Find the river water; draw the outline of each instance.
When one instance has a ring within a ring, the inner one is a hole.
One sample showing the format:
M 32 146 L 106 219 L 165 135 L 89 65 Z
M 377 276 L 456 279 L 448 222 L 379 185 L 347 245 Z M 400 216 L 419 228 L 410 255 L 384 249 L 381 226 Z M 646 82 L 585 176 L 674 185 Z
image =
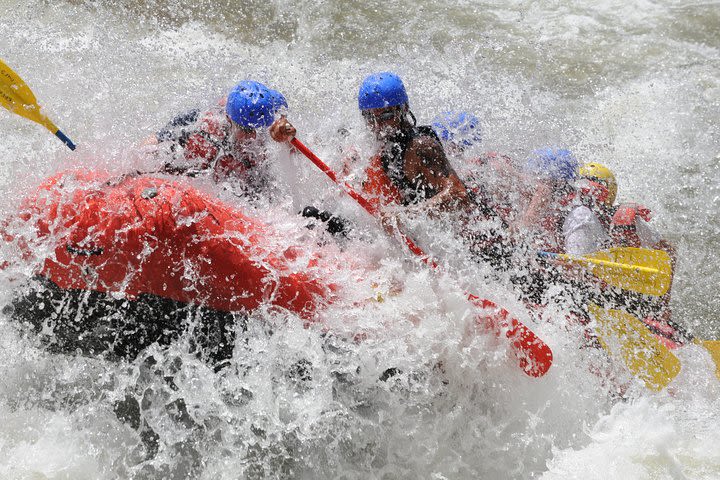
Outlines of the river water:
M 609 387 L 587 365 L 611 368 L 593 353 L 579 350 L 570 333 L 556 323 L 533 325 L 511 294 L 461 258 L 458 275 L 437 277 L 412 262 L 311 167 L 278 151 L 277 175 L 288 199 L 254 214 L 289 231 L 303 225 L 286 213 L 314 203 L 354 217 L 366 238 L 350 245 L 375 262 L 379 284 L 394 278 L 404 285 L 403 292 L 383 302 L 348 302 L 323 314 L 329 326 L 374 332 L 360 345 L 326 337 L 275 311 L 254 312 L 247 342 L 235 352 L 232 368 L 217 374 L 189 354 L 183 343 L 151 352 L 159 363 L 151 369 L 142 359 L 120 364 L 92 358 L 52 355 L 19 334 L 5 318 L 0 325 L 0 479 L 177 478 L 380 478 L 487 479 L 544 478 L 712 479 L 720 477 L 720 387 L 707 354 L 693 346 L 680 353 L 684 369 L 667 390 L 653 395 L 632 379 L 625 401 L 615 401 Z M 80 147 L 72 154 L 39 126 L 0 111 L 1 213 L 12 213 L 25 193 L 58 169 L 78 166 L 123 172 L 139 166 L 133 147 L 180 111 L 212 103 L 242 78 L 257 79 L 285 93 L 300 138 L 336 168 L 340 163 L 339 145 L 367 142 L 355 99 L 358 85 L 369 72 L 390 69 L 404 77 L 414 112 L 422 124 L 444 109 L 467 109 L 483 120 L 483 150 L 495 150 L 520 158 L 542 145 L 566 145 L 583 160 L 604 162 L 617 173 L 620 199 L 649 205 L 662 232 L 678 246 L 679 259 L 673 290 L 674 316 L 703 338 L 720 336 L 718 245 L 720 194 L 720 2 L 618 1 L 280 1 L 24 1 L 0 0 L 0 51 L 3 59 L 29 83 L 45 111 Z M 460 293 L 467 287 L 506 306 L 550 343 L 556 357 L 552 371 L 540 380 L 523 376 L 491 338 L 462 336 L 468 313 Z M 152 459 L 142 459 L 137 433 L 113 414 L 113 404 L 129 391 L 144 399 L 146 420 L 160 437 L 160 452 Z M 21 265 L 0 276 L 0 290 L 4 302 L 33 265 Z M 287 371 L 300 360 L 311 364 L 311 375 L 301 381 Z M 186 403 L 190 422 L 170 412 L 178 397 Z M 384 382 L 377 379 L 390 367 L 402 371 Z M 374 296 L 365 284 L 348 295 Z M 339 126 L 351 132 L 348 140 L 337 134 Z M 174 374 L 174 388 L 161 379 Z

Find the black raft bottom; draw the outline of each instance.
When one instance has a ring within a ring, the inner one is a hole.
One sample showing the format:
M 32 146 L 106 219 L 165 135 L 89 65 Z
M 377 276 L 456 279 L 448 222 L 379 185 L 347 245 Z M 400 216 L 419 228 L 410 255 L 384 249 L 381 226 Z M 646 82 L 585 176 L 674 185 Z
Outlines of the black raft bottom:
M 223 362 L 231 358 L 234 345 L 236 331 L 245 331 L 247 318 L 243 313 L 224 312 L 187 304 L 152 295 L 143 294 L 132 300 L 116 298 L 109 294 L 93 291 L 62 289 L 46 277 L 35 277 L 26 285 L 17 291 L 12 302 L 2 310 L 26 329 L 36 333 L 48 350 L 55 353 L 74 354 L 132 360 L 147 347 L 155 343 L 166 346 L 188 331 L 193 350 L 203 359 L 220 369 Z

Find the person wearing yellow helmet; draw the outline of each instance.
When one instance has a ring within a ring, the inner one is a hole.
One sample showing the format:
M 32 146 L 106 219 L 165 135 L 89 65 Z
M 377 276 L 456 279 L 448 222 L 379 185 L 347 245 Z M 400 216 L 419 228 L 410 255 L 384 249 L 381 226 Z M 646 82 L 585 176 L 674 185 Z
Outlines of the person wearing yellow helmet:
M 612 246 L 654 248 L 666 249 L 669 245 L 662 240 L 661 236 L 649 223 L 652 217 L 652 213 L 648 208 L 636 203 L 629 203 L 615 204 L 618 190 L 617 180 L 613 172 L 605 165 L 596 162 L 583 165 L 579 170 L 578 191 L 585 204 L 594 211 L 602 223 L 611 239 Z
M 674 265 L 676 261 L 676 251 L 674 245 L 662 237 L 660 233 L 649 223 L 653 215 L 648 208 L 636 203 L 616 203 L 618 187 L 615 175 L 607 166 L 599 163 L 588 163 L 579 168 L 578 190 L 585 203 L 597 213 L 611 240 L 611 247 L 630 247 L 655 249 L 667 251 Z M 670 306 L 670 292 L 657 299 L 643 297 L 625 292 L 626 302 L 630 304 L 629 310 L 636 313 L 668 346 L 682 342 L 682 329 L 671 320 L 672 314 Z
M 601 198 L 598 200 L 607 205 L 613 205 L 616 199 L 618 187 L 614 173 L 605 165 L 598 163 L 590 162 L 579 167 L 579 176 L 584 179 L 594 182 L 603 186 L 607 193 Z

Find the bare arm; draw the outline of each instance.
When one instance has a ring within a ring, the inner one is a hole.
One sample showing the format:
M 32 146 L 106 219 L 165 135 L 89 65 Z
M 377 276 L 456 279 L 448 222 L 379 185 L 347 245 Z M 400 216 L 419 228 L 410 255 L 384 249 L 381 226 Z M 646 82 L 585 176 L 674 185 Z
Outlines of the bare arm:
M 472 208 L 470 197 L 465 186 L 449 163 L 442 147 L 438 141 L 430 137 L 419 137 L 413 140 L 406 153 L 405 160 L 406 177 L 418 179 L 437 193 L 431 198 L 423 203 L 423 207 L 431 210 L 450 211 L 461 209 L 466 210 Z

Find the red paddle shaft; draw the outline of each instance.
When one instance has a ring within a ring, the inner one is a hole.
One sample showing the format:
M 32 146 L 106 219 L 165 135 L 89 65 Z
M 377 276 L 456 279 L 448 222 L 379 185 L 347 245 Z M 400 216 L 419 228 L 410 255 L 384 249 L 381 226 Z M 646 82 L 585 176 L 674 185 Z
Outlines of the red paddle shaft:
M 477 315 L 476 320 L 476 325 L 493 331 L 499 335 L 504 334 L 510 340 L 513 351 L 518 360 L 520 366 L 527 375 L 537 377 L 544 375 L 550 368 L 553 358 L 551 349 L 527 327 L 516 319 L 511 317 L 508 311 L 499 307 L 495 303 L 466 292 L 468 300 L 474 305 L 484 310 L 490 310 L 490 314 Z M 335 183 L 339 185 L 369 213 L 376 218 L 380 215 L 378 209 L 344 182 L 339 181 L 334 171 L 296 138 L 292 138 L 291 144 L 302 153 L 331 179 Z M 398 232 L 399 236 L 413 253 L 421 258 L 423 262 L 433 269 L 439 269 L 438 264 L 431 258 L 412 240 L 402 232 Z

